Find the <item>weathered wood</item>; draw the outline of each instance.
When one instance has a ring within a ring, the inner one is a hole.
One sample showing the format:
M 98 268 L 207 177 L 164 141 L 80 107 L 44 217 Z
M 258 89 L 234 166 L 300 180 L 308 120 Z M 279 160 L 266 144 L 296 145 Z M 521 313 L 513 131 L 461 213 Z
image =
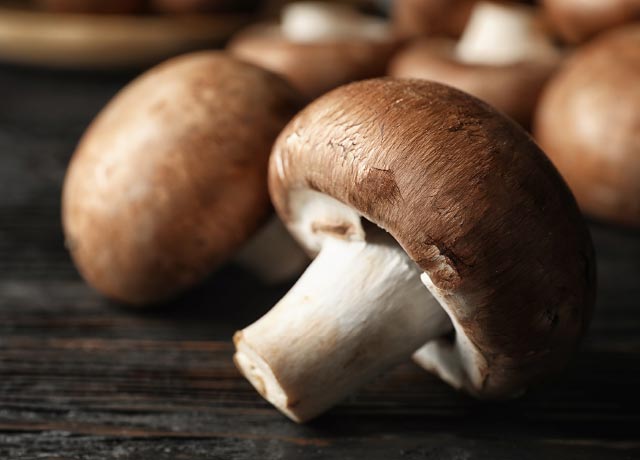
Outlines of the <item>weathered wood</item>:
M 49 73 L 26 69 L 0 68 L 0 371 L 0 458 L 37 459 L 301 459 L 331 458 L 348 459 L 498 459 L 636 458 L 640 457 L 640 336 L 640 233 L 595 224 L 591 226 L 597 248 L 600 279 L 598 303 L 590 333 L 570 368 L 555 380 L 531 391 L 520 400 L 499 404 L 480 403 L 460 395 L 409 362 L 376 381 L 310 425 L 296 426 L 268 406 L 236 371 L 231 361 L 231 334 L 267 310 L 288 288 L 284 285 L 269 288 L 236 267 L 228 266 L 180 299 L 157 310 L 131 311 L 106 301 L 85 286 L 76 273 L 63 246 L 58 207 L 64 169 L 78 136 L 96 111 L 129 76 Z

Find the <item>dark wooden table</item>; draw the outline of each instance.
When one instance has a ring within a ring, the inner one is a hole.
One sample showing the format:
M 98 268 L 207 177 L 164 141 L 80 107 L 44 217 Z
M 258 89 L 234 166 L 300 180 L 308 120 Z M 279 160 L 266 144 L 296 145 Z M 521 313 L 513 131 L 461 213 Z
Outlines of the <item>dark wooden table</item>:
M 295 425 L 266 404 L 233 368 L 231 334 L 268 309 L 288 286 L 267 287 L 238 268 L 229 265 L 198 288 L 166 308 L 148 312 L 125 310 L 99 297 L 81 282 L 64 250 L 59 220 L 59 195 L 65 168 L 76 141 L 91 117 L 131 75 L 95 75 L 0 67 L 0 459 L 361 459 L 561 459 L 640 458 L 640 256 L 640 234 L 595 224 L 591 225 L 598 253 L 600 288 L 597 309 L 588 338 L 568 370 L 558 380 L 531 391 L 522 399 L 504 404 L 483 404 L 470 400 L 409 363 L 374 382 L 346 402 L 309 425 Z

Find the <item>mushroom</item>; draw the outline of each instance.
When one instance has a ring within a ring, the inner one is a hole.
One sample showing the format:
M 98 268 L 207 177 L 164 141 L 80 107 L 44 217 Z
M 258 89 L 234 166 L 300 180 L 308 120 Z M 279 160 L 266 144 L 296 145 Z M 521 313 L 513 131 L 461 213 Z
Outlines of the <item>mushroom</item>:
M 270 193 L 277 212 L 293 235 L 316 259 L 282 300 L 269 313 L 234 336 L 236 365 L 262 395 L 290 418 L 301 423 L 320 414 L 376 375 L 407 358 L 423 345 L 428 346 L 424 364 L 452 385 L 480 398 L 503 398 L 519 394 L 523 389 L 564 365 L 586 327 L 594 299 L 594 257 L 589 233 L 571 194 L 552 164 L 522 129 L 484 103 L 456 89 L 428 81 L 377 79 L 345 85 L 316 100 L 289 123 L 273 146 L 269 170 Z
M 88 283 L 107 296 L 130 304 L 141 305 L 163 301 L 199 281 L 238 250 L 268 217 L 270 206 L 266 183 L 267 164 L 271 146 L 278 133 L 299 107 L 301 97 L 277 75 L 217 52 L 200 52 L 172 59 L 150 70 L 123 89 L 102 111 L 84 134 L 71 161 L 65 180 L 62 201 L 62 214 L 66 243 L 77 267 Z
M 143 0 L 114 0 L 110 1 L 100 0 L 37 0 L 36 5 L 43 9 L 56 12 L 89 13 L 103 13 L 107 14 L 126 13 L 131 13 L 138 12 L 141 8 L 143 4 Z
M 534 132 L 535 136 L 569 184 L 583 210 L 595 217 L 640 228 L 640 23 L 608 32 L 596 38 L 575 53 L 544 91 L 535 119 Z
M 559 64 L 559 53 L 541 27 L 534 9 L 523 5 L 504 5 L 482 2 L 477 4 L 462 37 L 457 43 L 452 40 L 423 38 L 417 40 L 398 53 L 390 63 L 389 75 L 401 78 L 423 78 L 451 85 L 482 99 L 509 115 L 524 126 L 528 126 L 542 87 Z
M 391 15 L 394 29 L 400 38 L 414 38 L 420 36 L 440 36 L 459 37 L 463 30 L 473 7 L 478 0 L 394 0 L 392 4 Z
M 626 23 L 640 20 L 640 0 L 608 0 L 604 1 L 584 0 L 542 0 L 547 16 L 554 27 L 564 40 L 570 43 L 581 43 L 608 29 L 620 26 Z
M 534 9 L 523 5 L 504 5 L 482 2 L 477 4 L 462 37 L 457 43 L 447 39 L 419 39 L 397 54 L 390 63 L 389 75 L 402 78 L 423 78 L 451 85 L 482 99 L 509 115 L 524 126 L 528 126 L 542 88 L 559 63 L 559 54 L 548 36 L 541 27 Z
M 283 7 L 281 24 L 258 24 L 239 33 L 228 46 L 230 52 L 240 58 L 264 67 L 284 76 L 305 94 L 310 100 L 335 87 L 354 80 L 383 75 L 389 60 L 396 47 L 390 29 L 383 20 L 363 15 L 345 5 L 316 2 L 300 2 Z

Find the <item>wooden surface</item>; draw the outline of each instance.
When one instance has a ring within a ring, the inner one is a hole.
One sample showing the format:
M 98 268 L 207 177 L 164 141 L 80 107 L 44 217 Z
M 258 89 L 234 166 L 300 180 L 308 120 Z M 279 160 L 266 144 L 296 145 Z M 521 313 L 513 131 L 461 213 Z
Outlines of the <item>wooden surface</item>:
M 233 33 L 249 22 L 247 15 L 228 14 L 174 15 L 131 15 L 52 13 L 26 6 L 24 1 L 12 1 L 0 0 L 0 60 L 8 62 L 72 69 L 111 69 L 116 67 L 125 69 L 140 68 L 185 51 L 204 48 L 222 43 Z
M 625 459 L 640 458 L 640 263 L 640 234 L 593 224 L 592 228 L 598 254 L 600 281 L 599 299 L 590 334 L 572 365 L 559 379 L 529 392 L 523 399 L 503 404 L 482 404 L 470 400 L 409 363 L 384 376 L 314 423 L 304 426 L 295 425 L 266 404 L 240 376 L 231 363 L 230 335 L 268 309 L 288 286 L 266 287 L 238 268 L 228 266 L 197 289 L 159 311 L 139 312 L 122 309 L 100 298 L 80 281 L 63 247 L 58 208 L 63 173 L 76 140 L 93 115 L 130 76 L 122 75 L 63 74 L 0 66 L 0 459 L 369 459 Z

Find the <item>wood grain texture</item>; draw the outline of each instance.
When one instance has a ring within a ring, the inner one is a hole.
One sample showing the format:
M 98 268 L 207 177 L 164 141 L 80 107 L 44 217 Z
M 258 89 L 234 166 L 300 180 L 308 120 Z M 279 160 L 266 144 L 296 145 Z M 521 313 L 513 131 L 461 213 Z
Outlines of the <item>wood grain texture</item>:
M 177 54 L 196 49 L 201 49 L 221 44 L 234 32 L 248 22 L 248 16 L 241 14 L 219 14 L 155 15 L 69 13 L 62 10 L 50 11 L 24 6 L 24 1 L 11 3 L 0 1 L 0 58 L 4 61 L 22 64 L 47 66 L 55 68 L 84 69 L 140 68 Z
M 266 287 L 238 268 L 229 265 L 174 303 L 152 313 L 125 310 L 99 297 L 80 281 L 63 247 L 59 219 L 59 194 L 65 167 L 78 135 L 109 96 L 129 79 L 129 75 L 93 75 L 81 73 L 42 73 L 34 70 L 0 67 L 0 320 L 0 459 L 321 459 L 569 459 L 631 459 L 640 457 L 640 406 L 636 393 L 640 385 L 640 234 L 592 223 L 601 284 L 592 326 L 579 354 L 560 378 L 530 392 L 521 399 L 503 404 L 483 404 L 462 396 L 409 362 L 374 382 L 314 423 L 302 426 L 291 423 L 261 399 L 231 364 L 231 334 L 265 312 L 289 286 Z

